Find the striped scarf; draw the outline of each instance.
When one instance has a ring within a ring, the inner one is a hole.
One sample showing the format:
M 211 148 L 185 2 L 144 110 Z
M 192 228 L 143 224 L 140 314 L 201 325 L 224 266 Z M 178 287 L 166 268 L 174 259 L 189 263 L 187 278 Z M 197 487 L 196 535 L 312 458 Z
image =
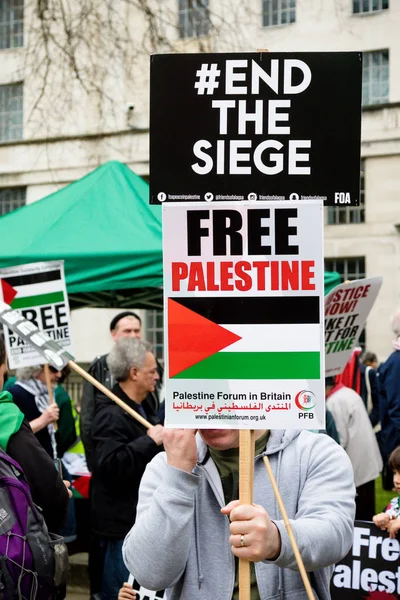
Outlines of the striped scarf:
M 40 413 L 43 414 L 50 404 L 50 400 L 48 392 L 47 386 L 39 380 L 35 378 L 16 382 L 16 385 L 18 385 L 34 396 L 36 406 Z M 57 459 L 57 449 L 54 424 L 50 422 L 47 427 L 50 437 L 54 459 Z

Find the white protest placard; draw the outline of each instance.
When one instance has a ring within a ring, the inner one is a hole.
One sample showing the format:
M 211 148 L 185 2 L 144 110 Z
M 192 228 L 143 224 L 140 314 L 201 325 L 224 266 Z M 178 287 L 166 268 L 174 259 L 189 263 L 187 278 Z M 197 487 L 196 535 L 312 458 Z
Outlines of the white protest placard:
M 371 309 L 376 299 L 382 284 L 382 277 L 375 277 L 344 283 L 332 289 L 325 299 L 325 368 L 326 376 L 335 376 L 342 372 L 356 346 Z
M 57 342 L 66 352 L 73 354 L 71 335 L 71 327 L 69 306 L 64 274 L 64 261 L 54 261 L 52 262 L 40 262 L 0 269 L 0 299 L 13 310 L 18 310 L 23 317 L 29 321 L 49 339 Z M 16 334 L 6 326 L 4 332 L 9 364 L 10 368 L 15 368 L 38 365 L 43 363 L 43 356 L 21 336 Z
M 318 201 L 304 201 L 300 203 L 282 202 L 226 204 L 214 203 L 204 206 L 185 204 L 163 205 L 163 236 L 166 355 L 166 424 L 171 427 L 256 429 L 275 428 L 323 428 L 325 423 L 323 328 L 323 238 L 322 203 Z
M 36 327 L 32 322 L 25 319 L 22 315 L 20 311 L 12 310 L 10 306 L 0 300 L 0 322 L 5 326 L 4 329 L 8 329 L 22 339 L 26 345 L 32 347 L 41 359 L 39 364 L 48 363 L 58 370 L 60 370 L 70 362 L 74 358 L 70 354 Z

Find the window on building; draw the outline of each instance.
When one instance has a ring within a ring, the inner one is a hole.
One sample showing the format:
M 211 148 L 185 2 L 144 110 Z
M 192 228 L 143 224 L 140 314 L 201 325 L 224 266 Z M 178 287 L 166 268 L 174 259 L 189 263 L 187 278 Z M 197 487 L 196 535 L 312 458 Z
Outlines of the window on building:
M 353 14 L 362 14 L 375 12 L 384 10 L 389 8 L 389 0 L 353 0 Z
M 152 344 L 154 354 L 158 360 L 163 361 L 164 357 L 164 335 L 163 312 L 162 310 L 146 310 L 146 340 Z
M 343 281 L 360 279 L 366 277 L 366 272 L 365 257 L 352 257 L 348 258 L 325 258 L 325 270 L 331 272 L 338 272 L 341 276 Z
M 344 206 L 333 206 L 327 207 L 327 225 L 365 223 L 365 161 L 361 159 L 360 174 L 360 203 L 358 207 Z
M 179 37 L 184 38 L 197 37 L 207 35 L 210 29 L 209 0 L 179 0 Z
M 0 5 L 0 49 L 14 48 L 23 46 L 23 28 L 24 6 L 24 0 L 1 0 Z
M 389 50 L 378 50 L 380 51 L 365 52 L 363 56 L 362 89 L 362 104 L 365 106 L 385 103 L 389 102 Z
M 296 0 L 263 0 L 262 8 L 263 26 L 267 27 L 279 25 L 283 25 L 296 22 Z
M 0 142 L 14 141 L 22 139 L 23 135 L 23 85 L 21 82 L 20 84 L 0 85 Z
M 13 188 L 0 188 L 0 216 L 4 215 L 17 209 L 25 205 L 26 201 L 26 187 L 15 187 Z

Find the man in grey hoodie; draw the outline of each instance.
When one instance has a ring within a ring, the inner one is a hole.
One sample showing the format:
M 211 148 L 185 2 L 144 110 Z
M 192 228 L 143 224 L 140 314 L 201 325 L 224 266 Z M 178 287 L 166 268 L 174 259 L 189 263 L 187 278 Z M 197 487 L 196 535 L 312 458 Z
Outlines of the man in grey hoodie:
M 238 504 L 238 460 L 239 430 L 202 430 L 198 436 L 193 430 L 165 430 L 164 441 L 165 452 L 157 455 L 148 466 L 141 482 L 136 522 L 124 541 L 123 556 L 128 568 L 141 585 L 152 590 L 167 588 L 167 600 L 230 600 L 238 598 L 238 580 L 237 557 L 251 560 L 251 599 L 306 600 L 306 594 L 283 521 L 280 516 L 262 458 L 264 454 L 268 455 L 293 528 L 297 542 L 317 600 L 330 600 L 329 585 L 334 563 L 346 555 L 352 544 L 355 493 L 351 463 L 342 448 L 328 436 L 304 431 L 278 430 L 256 432 L 254 491 L 254 505 Z

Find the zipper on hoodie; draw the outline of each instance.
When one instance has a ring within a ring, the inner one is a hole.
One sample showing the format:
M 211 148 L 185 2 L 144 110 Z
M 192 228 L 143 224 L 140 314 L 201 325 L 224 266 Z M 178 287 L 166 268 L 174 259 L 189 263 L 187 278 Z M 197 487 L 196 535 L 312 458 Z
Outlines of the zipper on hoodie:
M 287 444 L 282 444 L 282 439 L 278 447 L 272 448 L 268 451 L 266 447 L 262 453 L 254 457 L 254 464 L 258 460 L 263 458 L 263 456 L 271 456 L 275 454 L 278 454 L 277 472 L 275 476 L 278 483 L 282 452 L 286 445 Z M 211 458 L 209 456 L 204 463 L 198 464 L 196 465 L 199 470 L 204 472 L 206 478 L 217 500 L 221 507 L 225 505 L 221 503 L 221 497 L 218 492 L 211 477 L 205 467 L 206 462 Z M 279 571 L 278 591 L 281 600 L 284 600 L 284 592 L 282 567 L 278 567 Z M 232 598 L 234 587 L 235 571 L 234 556 L 232 553 L 232 585 L 230 599 Z M 278 507 L 275 499 L 275 520 L 279 519 Z M 259 578 L 257 576 L 257 565 L 255 562 L 255 567 L 257 586 L 258 587 Z M 268 477 L 267 472 L 265 477 Z M 229 518 L 227 516 L 228 521 L 229 523 Z
M 221 508 L 225 505 L 225 500 L 221 498 L 217 490 L 211 477 L 203 465 L 197 464 L 197 468 L 202 471 L 210 486 Z M 226 599 L 231 599 L 233 595 L 235 579 L 235 558 L 232 552 L 231 553 L 232 581 L 230 594 Z M 228 530 L 230 522 L 228 515 L 223 515 L 228 521 Z M 220 501 L 223 500 L 223 503 Z M 197 547 L 196 550 L 197 553 Z

